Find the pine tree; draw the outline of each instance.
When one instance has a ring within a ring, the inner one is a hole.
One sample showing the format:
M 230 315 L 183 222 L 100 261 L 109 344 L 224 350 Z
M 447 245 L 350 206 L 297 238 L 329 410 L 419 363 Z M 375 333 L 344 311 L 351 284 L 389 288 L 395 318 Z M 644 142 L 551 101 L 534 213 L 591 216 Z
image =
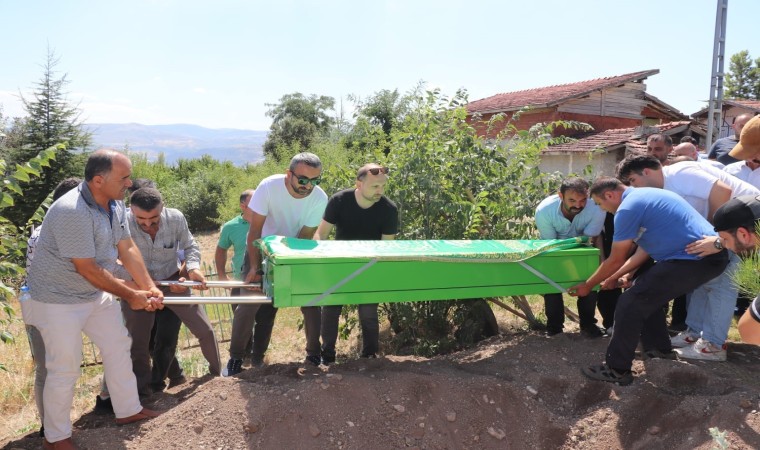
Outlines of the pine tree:
M 40 177 L 29 182 L 25 189 L 24 201 L 19 203 L 8 216 L 18 226 L 23 226 L 42 202 L 62 179 L 73 176 L 82 177 L 87 148 L 90 144 L 91 135 L 84 128 L 80 118 L 80 110 L 69 103 L 65 89 L 68 83 L 66 73 L 59 77 L 55 69 L 59 62 L 53 51 L 49 50 L 43 67 L 43 75 L 35 85 L 31 98 L 21 97 L 28 116 L 14 122 L 8 134 L 13 136 L 12 142 L 7 143 L 9 162 L 13 164 L 29 160 L 43 150 L 58 144 L 64 144 L 65 148 L 58 149 L 55 161 L 43 171 Z
M 738 99 L 758 99 L 758 83 L 760 83 L 760 72 L 756 66 L 753 66 L 753 62 L 747 50 L 743 50 L 731 56 L 729 66 L 729 71 L 726 75 L 725 79 L 726 97 Z

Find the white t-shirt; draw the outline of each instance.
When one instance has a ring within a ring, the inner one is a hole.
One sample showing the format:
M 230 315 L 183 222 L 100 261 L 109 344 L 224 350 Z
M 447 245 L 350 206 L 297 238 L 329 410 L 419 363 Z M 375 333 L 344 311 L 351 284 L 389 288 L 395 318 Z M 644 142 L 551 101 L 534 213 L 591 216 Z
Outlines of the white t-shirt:
M 252 211 L 266 217 L 262 231 L 262 237 L 276 235 L 296 238 L 302 227 L 317 227 L 320 223 L 329 198 L 319 186 L 315 186 L 311 194 L 304 198 L 294 198 L 286 188 L 285 174 L 277 174 L 268 177 L 261 181 L 257 187 L 248 205 Z
M 728 165 L 723 169 L 725 172 L 738 178 L 743 181 L 747 182 L 760 189 L 760 168 L 753 170 L 746 164 L 746 161 L 740 161 Z
M 704 217 L 707 218 L 709 210 L 709 198 L 710 192 L 715 182 L 719 180 L 728 185 L 732 190 L 731 198 L 744 195 L 760 195 L 760 190 L 751 185 L 716 168 L 695 162 L 681 162 L 663 167 L 664 181 L 664 189 L 674 192 L 682 197 Z

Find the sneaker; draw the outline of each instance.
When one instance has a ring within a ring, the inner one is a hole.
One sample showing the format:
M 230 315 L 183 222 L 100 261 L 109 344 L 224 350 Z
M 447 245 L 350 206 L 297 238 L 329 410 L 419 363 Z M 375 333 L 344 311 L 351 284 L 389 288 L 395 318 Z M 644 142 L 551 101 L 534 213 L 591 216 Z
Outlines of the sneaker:
M 592 327 L 585 328 L 581 330 L 581 335 L 587 338 L 593 339 L 595 338 L 599 338 L 605 336 L 605 334 L 603 330 L 596 326 L 592 326 Z
M 657 349 L 648 350 L 639 352 L 636 352 L 636 359 L 643 360 L 657 359 L 661 359 L 676 360 L 676 353 L 672 350 L 668 352 L 663 352 Z
M 226 371 L 226 376 L 233 376 L 242 372 L 242 363 L 243 363 L 242 359 L 234 359 L 230 358 L 227 364 Z
M 103 399 L 98 395 L 96 399 L 94 411 L 101 413 L 113 413 L 113 408 L 112 403 L 110 397 L 106 399 Z
M 689 330 L 686 330 L 671 338 L 671 346 L 674 348 L 682 348 L 690 346 L 694 344 L 699 338 L 699 336 Z
M 705 360 L 712 361 L 727 361 L 727 345 L 718 346 L 704 339 L 700 338 L 693 345 L 675 350 L 679 357 L 687 359 Z
M 620 371 L 610 368 L 606 363 L 601 365 L 596 365 L 582 368 L 581 371 L 585 376 L 593 380 L 609 382 L 618 384 L 622 386 L 630 385 L 633 381 L 633 375 L 631 371 Z
M 312 355 L 307 355 L 304 360 L 304 364 L 308 365 L 319 366 L 322 362 L 320 356 Z

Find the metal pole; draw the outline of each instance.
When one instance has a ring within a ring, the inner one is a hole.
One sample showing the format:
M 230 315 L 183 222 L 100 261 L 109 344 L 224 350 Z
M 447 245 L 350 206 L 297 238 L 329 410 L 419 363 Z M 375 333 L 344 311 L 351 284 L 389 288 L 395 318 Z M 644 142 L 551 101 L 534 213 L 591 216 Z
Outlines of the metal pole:
M 262 295 L 260 296 L 218 297 L 208 296 L 210 297 L 168 297 L 164 298 L 163 303 L 165 305 L 184 305 L 207 304 L 272 304 L 272 299 Z
M 255 288 L 259 289 L 262 285 L 259 283 L 247 283 L 231 280 L 233 281 L 206 281 L 206 286 L 210 288 L 212 287 L 229 288 Z M 202 286 L 202 282 L 192 281 L 157 281 L 156 284 L 163 287 L 172 286 L 195 287 Z
M 723 79 L 726 31 L 727 6 L 728 0 L 717 0 L 716 20 L 715 25 L 714 46 L 712 62 L 710 95 L 709 100 L 708 118 L 706 142 L 706 150 L 709 151 L 712 146 L 716 117 L 718 125 L 722 124 Z

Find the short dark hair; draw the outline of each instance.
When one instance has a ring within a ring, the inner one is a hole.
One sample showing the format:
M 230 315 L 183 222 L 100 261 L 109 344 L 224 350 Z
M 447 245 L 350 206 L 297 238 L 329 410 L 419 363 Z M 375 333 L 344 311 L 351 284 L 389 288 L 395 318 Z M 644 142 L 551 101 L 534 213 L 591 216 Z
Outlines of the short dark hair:
M 132 185 L 128 189 L 131 194 L 141 188 L 151 188 L 156 189 L 157 187 L 156 183 L 153 180 L 145 178 L 140 178 L 132 180 Z
M 641 154 L 633 154 L 624 158 L 616 167 L 616 177 L 625 184 L 627 184 L 627 180 L 631 173 L 642 174 L 644 169 L 661 170 L 662 166 L 659 160 L 655 157 L 651 155 Z
M 156 188 L 145 187 L 137 190 L 130 195 L 130 205 L 135 206 L 145 211 L 151 211 L 163 203 L 161 194 Z
M 648 135 L 647 142 L 651 140 L 656 141 L 662 141 L 668 146 L 672 147 L 672 139 L 670 136 L 660 133 L 656 133 L 658 134 L 653 134 L 649 136 Z
M 318 156 L 312 153 L 308 152 L 302 152 L 292 157 L 289 167 L 290 172 L 294 172 L 298 164 L 304 164 L 310 167 L 319 169 L 323 166 Z
M 690 143 L 696 146 L 698 144 L 698 140 L 692 136 L 684 136 L 680 139 L 680 143 Z
M 116 152 L 109 150 L 100 150 L 91 154 L 88 158 L 85 169 L 85 181 L 90 182 L 96 176 L 105 176 L 112 170 L 113 162 Z
M 244 191 L 243 191 L 240 196 L 239 198 L 239 202 L 242 203 L 246 201 L 254 192 L 254 190 L 252 189 L 248 189 Z
M 577 177 L 571 177 L 566 179 L 561 183 L 559 191 L 563 195 L 566 191 L 570 190 L 575 192 L 584 194 L 588 192 L 589 187 L 589 183 L 584 179 Z
M 77 187 L 82 181 L 82 179 L 77 177 L 71 177 L 63 180 L 57 185 L 53 192 L 52 200 L 55 201 L 71 190 Z
M 591 196 L 601 196 L 605 193 L 609 191 L 613 191 L 618 189 L 624 185 L 619 179 L 611 177 L 598 177 L 591 186 L 589 191 Z

